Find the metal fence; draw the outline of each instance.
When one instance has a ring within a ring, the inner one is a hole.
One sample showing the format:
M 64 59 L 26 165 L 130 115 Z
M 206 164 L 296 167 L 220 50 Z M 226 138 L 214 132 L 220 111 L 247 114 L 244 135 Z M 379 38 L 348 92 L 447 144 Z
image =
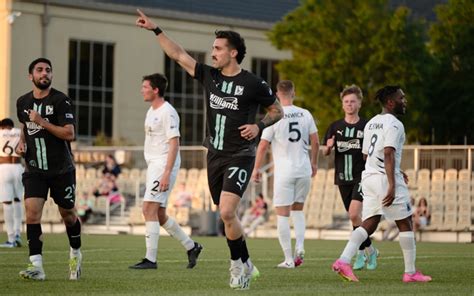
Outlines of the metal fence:
M 449 169 L 453 168 L 458 170 L 465 169 L 474 170 L 473 156 L 474 146 L 461 145 L 451 146 L 452 145 L 440 146 L 408 145 L 404 147 L 402 159 L 402 169 L 416 169 L 414 170 L 427 169 L 431 170 L 438 169 Z M 146 168 L 146 164 L 143 156 L 143 146 L 109 146 L 105 147 L 91 146 L 78 146 L 73 149 L 76 163 L 87 166 L 97 166 L 102 164 L 108 154 L 114 155 L 122 166 L 130 168 Z M 201 146 L 180 146 L 182 163 L 181 167 L 186 169 L 195 168 L 201 169 L 206 167 L 206 149 Z M 327 157 L 323 156 L 321 152 L 319 155 L 319 167 L 327 169 L 334 167 L 334 153 Z M 268 161 L 271 161 L 271 157 L 268 157 Z

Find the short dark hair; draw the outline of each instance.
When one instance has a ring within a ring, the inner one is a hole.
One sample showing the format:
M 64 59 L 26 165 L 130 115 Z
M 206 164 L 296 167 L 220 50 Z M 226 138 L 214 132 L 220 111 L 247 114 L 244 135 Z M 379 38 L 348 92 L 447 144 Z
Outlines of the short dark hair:
M 284 93 L 288 93 L 295 89 L 294 84 L 291 80 L 282 80 L 277 83 L 277 90 L 280 92 Z
M 236 49 L 238 53 L 236 57 L 238 64 L 240 64 L 244 58 L 246 53 L 246 47 L 244 39 L 242 38 L 240 34 L 234 31 L 227 30 L 216 30 L 215 33 L 216 38 L 221 38 L 226 39 L 228 43 L 230 48 L 235 49 Z
M 31 62 L 28 68 L 29 75 L 30 73 L 31 75 L 36 64 L 40 63 L 44 63 L 48 64 L 51 68 L 52 70 L 52 64 L 50 60 L 42 57 L 40 58 L 38 58 Z
M 168 83 L 167 77 L 163 75 L 158 73 L 157 73 L 152 74 L 143 76 L 142 81 L 149 81 L 151 86 L 153 89 L 158 88 L 159 90 L 159 95 L 164 98 L 165 93 Z
M 400 88 L 401 90 L 401 87 L 397 85 L 387 85 L 377 91 L 375 95 L 375 98 L 378 100 L 384 105 L 387 103 L 388 99 L 390 99 L 394 93 L 395 94 Z
M 13 128 L 14 127 L 14 123 L 12 119 L 8 118 L 6 118 L 0 121 L 0 127 L 9 127 Z
M 356 95 L 358 99 L 362 101 L 363 97 L 363 95 L 362 91 L 359 86 L 358 86 L 354 84 L 346 86 L 345 87 L 340 94 L 341 101 L 346 95 L 354 94 Z

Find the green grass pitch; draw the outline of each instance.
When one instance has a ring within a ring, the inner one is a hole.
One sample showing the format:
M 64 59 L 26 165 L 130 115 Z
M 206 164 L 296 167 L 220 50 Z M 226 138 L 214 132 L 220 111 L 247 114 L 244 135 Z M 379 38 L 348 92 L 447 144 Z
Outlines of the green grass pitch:
M 65 234 L 44 234 L 44 266 L 47 277 L 45 282 L 35 282 L 19 279 L 18 272 L 26 267 L 28 262 L 28 248 L 0 249 L 0 294 L 6 295 L 137 295 L 234 295 L 243 293 L 251 295 L 436 295 L 473 295 L 474 264 L 473 251 L 473 244 L 417 243 L 417 268 L 434 278 L 432 283 L 402 283 L 403 259 L 398 242 L 375 242 L 376 247 L 380 249 L 379 266 L 375 271 L 356 271 L 361 283 L 343 282 L 330 268 L 333 261 L 338 257 L 346 242 L 336 241 L 307 240 L 305 244 L 306 254 L 304 265 L 293 270 L 282 270 L 274 267 L 283 260 L 283 256 L 277 239 L 249 239 L 248 244 L 252 260 L 262 273 L 258 281 L 253 282 L 249 291 L 233 291 L 228 287 L 229 273 L 229 252 L 224 237 L 196 237 L 195 239 L 204 245 L 198 264 L 193 270 L 186 270 L 187 258 L 184 250 L 177 241 L 169 237 L 161 237 L 159 242 L 158 263 L 158 270 L 131 270 L 127 267 L 137 262 L 145 255 L 144 237 L 127 235 L 83 235 L 83 273 L 80 281 L 72 282 L 68 280 L 68 242 Z M 0 237 L 2 241 L 6 240 L 4 232 Z

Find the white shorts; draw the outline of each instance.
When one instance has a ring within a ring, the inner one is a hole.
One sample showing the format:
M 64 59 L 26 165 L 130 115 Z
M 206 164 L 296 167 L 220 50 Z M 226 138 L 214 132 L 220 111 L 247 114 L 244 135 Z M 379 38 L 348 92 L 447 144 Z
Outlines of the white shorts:
M 0 164 L 0 202 L 12 202 L 14 198 L 23 199 L 24 192 L 24 188 L 22 182 L 22 176 L 24 169 L 21 164 Z
M 167 206 L 169 195 L 172 190 L 176 180 L 179 170 L 179 166 L 175 166 L 172 171 L 170 176 L 170 180 L 169 189 L 165 192 L 159 192 L 159 182 L 163 174 L 166 165 L 166 161 L 161 162 L 150 162 L 148 165 L 146 177 L 146 188 L 144 196 L 144 201 L 151 202 L 155 202 L 160 203 L 160 207 L 166 208 Z
M 310 190 L 311 186 L 311 177 L 291 178 L 284 177 L 274 178 L 274 198 L 273 202 L 274 206 L 287 206 L 291 205 L 295 203 L 304 203 Z
M 386 175 L 373 174 L 373 175 L 364 176 L 361 183 L 362 185 L 363 198 L 362 219 L 363 221 L 373 216 L 380 215 L 384 215 L 387 219 L 397 221 L 408 217 L 412 215 L 412 208 L 410 204 L 410 200 L 408 191 L 404 185 L 396 182 L 395 197 L 394 203 L 388 207 L 384 207 L 382 203 L 388 191 L 388 183 Z

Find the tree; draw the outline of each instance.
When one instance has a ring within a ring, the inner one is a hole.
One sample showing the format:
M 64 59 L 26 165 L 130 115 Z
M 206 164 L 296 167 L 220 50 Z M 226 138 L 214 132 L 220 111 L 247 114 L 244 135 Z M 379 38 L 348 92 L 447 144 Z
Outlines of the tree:
M 472 20 L 474 13 L 474 2 L 470 0 L 452 0 L 444 5 L 439 5 L 436 9 L 438 22 L 432 25 L 430 31 L 431 42 L 429 46 L 436 60 L 436 67 L 432 74 L 431 101 L 430 115 L 432 114 L 430 122 L 433 127 L 434 143 L 444 144 L 448 143 L 455 144 L 474 144 L 474 117 L 472 113 L 474 109 L 474 25 Z
M 320 130 L 325 131 L 328 125 L 343 114 L 338 94 L 345 85 L 355 83 L 363 89 L 365 97 L 361 114 L 368 118 L 380 112 L 380 106 L 373 98 L 376 90 L 388 84 L 399 84 L 405 90 L 409 104 L 408 114 L 404 120 L 407 127 L 408 140 L 413 141 L 424 141 L 430 136 L 419 126 L 424 126 L 427 121 L 425 109 L 427 103 L 424 91 L 425 81 L 431 60 L 423 40 L 424 35 L 423 24 L 410 18 L 410 11 L 404 7 L 400 7 L 395 10 L 390 9 L 386 0 L 305 0 L 299 7 L 290 13 L 280 22 L 276 24 L 269 34 L 270 39 L 277 48 L 291 50 L 293 59 L 282 61 L 278 66 L 281 76 L 294 81 L 297 88 L 298 96 L 303 99 L 303 105 L 311 110 L 317 119 Z

